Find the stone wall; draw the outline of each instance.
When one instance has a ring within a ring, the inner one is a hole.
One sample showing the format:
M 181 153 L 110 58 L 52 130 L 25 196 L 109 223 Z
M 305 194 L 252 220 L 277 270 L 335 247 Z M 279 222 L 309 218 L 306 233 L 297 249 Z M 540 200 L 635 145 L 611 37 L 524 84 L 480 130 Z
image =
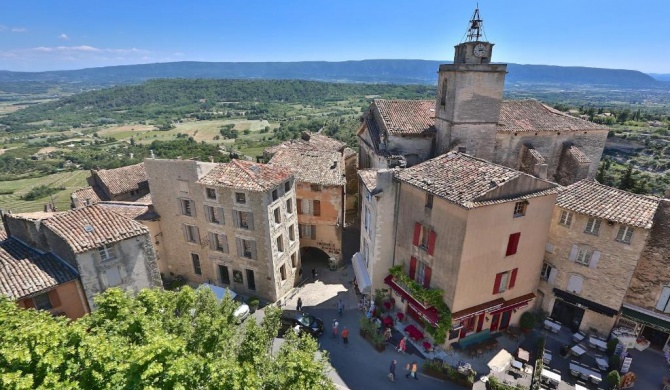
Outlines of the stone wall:
M 343 186 L 321 186 L 321 191 L 313 191 L 310 183 L 297 183 L 296 187 L 296 199 L 303 201 L 313 201 L 318 200 L 320 203 L 320 215 L 317 216 L 305 213 L 298 214 L 298 220 L 299 224 L 316 226 L 316 235 L 314 240 L 309 237 L 300 237 L 300 248 L 313 247 L 323 250 L 329 257 L 334 258 L 340 265 L 343 261 L 342 254 L 342 241 L 343 201 Z

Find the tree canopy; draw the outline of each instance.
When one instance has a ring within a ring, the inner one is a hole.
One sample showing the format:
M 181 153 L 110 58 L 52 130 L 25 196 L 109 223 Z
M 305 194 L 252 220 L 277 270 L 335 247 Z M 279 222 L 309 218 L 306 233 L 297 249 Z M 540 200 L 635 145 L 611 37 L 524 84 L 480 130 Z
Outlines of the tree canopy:
M 0 387 L 4 389 L 266 389 L 335 389 L 327 374 L 328 358 L 325 352 L 317 353 L 317 343 L 310 337 L 299 337 L 287 331 L 285 342 L 273 354 L 272 346 L 280 325 L 280 310 L 273 307 L 266 308 L 265 318 L 259 325 L 251 318 L 242 325 L 236 325 L 233 314 L 236 304 L 227 298 L 219 303 L 210 290 L 195 291 L 187 287 L 178 292 L 154 290 L 144 290 L 135 298 L 117 289 L 110 289 L 96 298 L 97 310 L 76 321 L 51 316 L 47 311 L 24 310 L 5 298 L 0 298 Z

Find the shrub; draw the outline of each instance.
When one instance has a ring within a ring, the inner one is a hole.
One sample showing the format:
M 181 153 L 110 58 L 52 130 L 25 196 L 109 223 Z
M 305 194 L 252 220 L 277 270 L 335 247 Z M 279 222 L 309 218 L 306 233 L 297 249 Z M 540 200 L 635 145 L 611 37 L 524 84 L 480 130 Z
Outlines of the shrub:
M 536 323 L 536 318 L 534 314 L 529 311 L 523 313 L 520 319 L 520 328 L 524 331 L 528 331 L 532 329 L 535 325 Z
M 613 355 L 615 351 L 618 344 L 619 344 L 619 340 L 616 338 L 611 338 L 607 343 L 607 354 L 611 356 L 612 355 Z
M 621 378 L 619 373 L 617 370 L 613 370 L 607 374 L 606 380 L 612 389 L 618 389 L 620 384 Z
M 46 185 L 41 185 L 33 188 L 21 198 L 24 200 L 31 201 L 43 198 L 63 190 L 65 190 L 65 187 L 50 187 Z

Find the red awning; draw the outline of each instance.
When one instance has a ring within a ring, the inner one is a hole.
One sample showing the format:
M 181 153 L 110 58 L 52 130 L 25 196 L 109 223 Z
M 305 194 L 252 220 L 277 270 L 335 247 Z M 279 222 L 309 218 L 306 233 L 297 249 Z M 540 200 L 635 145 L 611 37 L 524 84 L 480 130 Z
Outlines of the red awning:
M 515 298 L 505 302 L 502 307 L 496 310 L 491 312 L 492 315 L 528 306 L 529 302 L 530 301 L 535 298 L 535 294 L 531 293 Z
M 502 306 L 505 302 L 503 298 L 497 298 L 497 299 L 466 309 L 458 311 L 459 312 L 452 313 L 452 321 L 455 321 L 485 312 L 489 312 L 493 310 L 496 310 Z
M 433 326 L 437 326 L 439 318 L 438 310 L 433 307 L 426 307 L 411 296 L 411 294 L 393 281 L 393 275 L 388 275 L 384 280 L 385 283 L 390 286 L 392 290 L 406 300 L 413 310 L 418 314 L 428 323 Z

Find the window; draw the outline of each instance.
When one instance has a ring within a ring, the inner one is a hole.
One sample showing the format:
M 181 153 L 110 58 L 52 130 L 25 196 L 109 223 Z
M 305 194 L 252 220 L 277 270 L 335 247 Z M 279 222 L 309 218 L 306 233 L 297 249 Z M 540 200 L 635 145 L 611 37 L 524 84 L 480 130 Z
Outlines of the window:
M 661 311 L 665 313 L 670 313 L 670 286 L 664 286 L 656 306 L 656 309 Z
M 441 92 L 441 96 L 440 103 L 442 107 L 446 106 L 447 95 L 448 85 L 447 78 L 444 78 L 443 80 Z
M 516 277 L 517 279 L 518 268 L 497 274 L 494 283 L 493 294 L 497 294 L 512 289 L 515 285 Z
M 277 248 L 278 252 L 284 252 L 284 245 L 283 236 L 281 235 L 279 236 L 278 236 L 276 240 Z
M 291 183 L 292 182 L 288 181 L 284 183 L 284 192 L 287 193 L 291 190 Z
M 240 193 L 236 192 L 235 195 L 235 199 L 236 203 L 242 204 L 246 204 L 246 196 L 244 193 Z
M 221 233 L 209 232 L 209 239 L 210 249 L 224 253 L 228 253 L 229 251 L 227 239 L 226 235 Z
M 525 215 L 528 202 L 526 201 L 522 201 L 520 202 L 516 202 L 515 204 L 513 216 L 515 218 L 521 217 Z
M 282 265 L 280 268 L 280 272 L 281 280 L 284 281 L 287 279 L 287 274 L 285 265 Z
M 601 255 L 601 252 L 586 246 L 579 246 L 574 243 L 569 254 L 568 260 L 584 265 L 588 266 L 590 268 L 596 268 L 596 267 Z
M 200 262 L 199 255 L 194 253 L 191 253 L 191 257 L 194 273 L 196 275 L 197 275 L 201 276 L 202 274 Z
M 633 227 L 625 225 L 622 225 L 619 230 L 617 234 L 616 241 L 618 241 L 623 243 L 630 244 L 631 242 L 632 237 L 633 233 Z
M 317 184 L 311 184 L 310 187 L 311 191 L 314 192 L 318 192 L 322 191 L 322 186 Z
M 426 226 L 422 226 L 421 235 L 421 241 L 420 245 L 423 249 L 427 249 L 428 245 L 428 241 L 430 230 L 430 228 Z
M 182 215 L 190 216 L 191 217 L 195 217 L 195 210 L 193 206 L 193 201 L 188 199 L 180 199 L 181 211 Z
M 185 239 L 187 242 L 199 244 L 200 242 L 199 232 L 198 227 L 191 225 L 183 225 L 184 235 L 185 233 Z
M 250 230 L 254 230 L 253 217 L 252 213 L 248 212 L 240 211 L 235 211 L 236 221 L 236 227 L 243 229 Z
M 220 225 L 224 225 L 224 215 L 223 208 L 218 207 L 214 207 L 205 205 L 204 207 L 205 211 L 206 218 L 208 222 Z
M 312 240 L 316 239 L 316 227 L 315 225 L 311 225 L 299 224 L 299 238 L 312 239 Z
M 107 287 L 112 287 L 117 286 L 122 284 L 122 281 L 119 268 L 118 267 L 114 267 L 105 271 L 104 271 L 107 281 Z
M 256 241 L 238 238 L 236 239 L 238 248 L 238 256 L 254 260 L 256 259 Z
M 430 229 L 428 226 L 424 226 L 416 221 L 414 229 L 413 241 L 413 245 L 427 251 L 429 255 L 433 256 L 434 252 L 436 239 L 437 235 L 435 231 Z
M 520 232 L 518 232 L 510 235 L 508 239 L 508 243 L 505 256 L 510 256 L 516 254 L 518 249 L 518 246 L 520 238 Z
M 278 207 L 276 208 L 275 208 L 273 212 L 274 216 L 274 220 L 275 224 L 280 224 L 281 222 L 280 208 Z
M 552 272 L 554 269 L 552 266 L 546 263 L 544 263 L 541 272 L 541 279 L 545 280 L 549 280 Z
M 298 199 L 298 214 L 309 215 L 320 216 L 320 201 L 318 200 Z
M 291 264 L 293 268 L 297 268 L 298 266 L 298 264 L 297 253 L 293 252 L 295 253 L 292 253 L 290 257 L 291 257 Z
M 243 283 L 243 279 L 242 272 L 238 270 L 233 270 L 233 281 L 236 283 Z
M 573 215 L 573 213 L 566 210 L 562 210 L 561 213 L 560 217 L 559 224 L 569 227 L 571 226 L 572 219 Z
M 189 188 L 188 181 L 184 180 L 178 180 L 178 185 L 180 192 L 185 193 L 189 193 Z
M 104 246 L 98 248 L 101 260 L 104 261 L 112 260 L 116 259 L 116 253 L 115 248 L 111 245 L 102 245 Z
M 219 274 L 220 282 L 223 284 L 230 284 L 230 279 L 229 270 L 227 266 L 223 265 L 218 265 Z
M 425 208 L 432 209 L 433 205 L 433 199 L 434 199 L 432 194 L 426 194 L 425 204 Z
M 590 252 L 585 248 L 579 248 L 577 257 L 575 261 L 578 263 L 589 266 L 588 265 L 590 260 Z
M 416 257 L 410 257 L 410 265 L 409 274 L 410 278 L 414 280 L 425 288 L 429 288 L 430 284 L 431 275 L 432 271 L 430 267 L 425 264 L 425 263 L 417 261 Z
M 272 200 L 275 201 L 278 199 L 278 190 L 276 189 L 272 191 Z
M 216 198 L 216 190 L 213 188 L 206 188 L 206 198 L 209 199 L 215 200 Z
M 293 213 L 293 203 L 291 199 L 288 199 L 286 202 L 286 211 L 289 215 Z
M 589 234 L 598 235 L 601 221 L 600 219 L 593 218 L 589 218 L 584 232 Z
M 254 273 L 253 270 L 251 270 L 247 269 L 246 272 L 248 289 L 251 290 L 256 290 Z
M 44 293 L 33 297 L 32 299 L 34 306 L 37 310 L 49 310 L 53 308 L 51 301 L 49 298 L 49 294 L 48 293 Z
M 291 242 L 295 241 L 295 225 L 291 225 L 288 230 L 289 232 L 289 241 L 291 241 Z
M 577 294 L 581 293 L 583 285 L 584 279 L 582 276 L 578 275 L 571 275 L 569 279 L 567 287 L 567 291 L 573 293 Z

